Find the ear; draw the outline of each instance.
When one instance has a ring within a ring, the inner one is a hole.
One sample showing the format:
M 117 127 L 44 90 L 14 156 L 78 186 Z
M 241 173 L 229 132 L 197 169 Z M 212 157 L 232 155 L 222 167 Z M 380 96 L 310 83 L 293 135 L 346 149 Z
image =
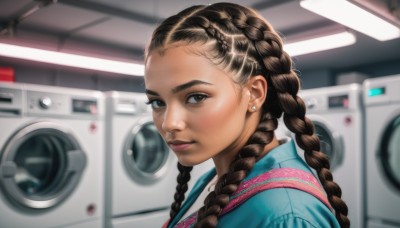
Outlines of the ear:
M 262 106 L 265 101 L 267 93 L 267 82 L 265 78 L 261 75 L 257 75 L 250 78 L 246 86 L 250 93 L 250 99 L 248 105 L 248 111 L 251 112 L 255 112 L 261 109 Z

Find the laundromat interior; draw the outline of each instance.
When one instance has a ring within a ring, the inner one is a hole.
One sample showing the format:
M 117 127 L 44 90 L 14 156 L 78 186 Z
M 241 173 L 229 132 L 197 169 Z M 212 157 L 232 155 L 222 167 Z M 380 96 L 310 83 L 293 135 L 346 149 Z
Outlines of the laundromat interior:
M 152 108 L 146 102 L 144 75 L 144 51 L 156 26 L 164 19 L 192 5 L 213 4 L 219 1 L 181 0 L 0 0 L 0 228 L 145 228 L 160 227 L 168 220 L 177 182 L 177 158 L 159 134 L 153 122 Z M 341 186 L 343 200 L 347 203 L 352 228 L 400 228 L 400 0 L 234 0 L 227 1 L 251 7 L 265 17 L 282 37 L 284 49 L 292 58 L 293 66 L 301 81 L 299 95 L 304 101 L 307 110 L 306 114 L 312 121 L 320 141 L 321 150 L 327 154 L 334 180 Z M 193 168 L 189 191 L 199 177 L 215 167 L 211 159 Z M 279 122 L 276 137 L 294 137 L 281 120 Z M 328 38 L 329 42 L 321 44 L 319 38 Z

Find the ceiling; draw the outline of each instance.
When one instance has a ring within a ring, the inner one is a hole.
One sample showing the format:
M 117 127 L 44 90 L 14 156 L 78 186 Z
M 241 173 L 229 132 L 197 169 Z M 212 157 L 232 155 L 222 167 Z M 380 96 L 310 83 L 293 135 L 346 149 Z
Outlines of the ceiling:
M 141 62 L 143 58 L 143 50 L 155 26 L 163 19 L 191 5 L 218 2 L 211 0 L 148 0 L 144 1 L 134 0 L 0 0 L 0 41 L 69 52 L 118 59 L 128 59 Z M 297 56 L 293 58 L 297 68 L 301 70 L 324 69 L 343 69 L 383 62 L 400 60 L 400 39 L 397 39 L 381 42 L 356 32 L 357 43 L 351 46 L 312 54 Z M 293 36 L 299 36 L 326 27 L 335 26 L 335 23 L 304 9 L 300 7 L 299 0 L 233 0 L 232 2 L 250 6 L 256 9 L 287 39 Z

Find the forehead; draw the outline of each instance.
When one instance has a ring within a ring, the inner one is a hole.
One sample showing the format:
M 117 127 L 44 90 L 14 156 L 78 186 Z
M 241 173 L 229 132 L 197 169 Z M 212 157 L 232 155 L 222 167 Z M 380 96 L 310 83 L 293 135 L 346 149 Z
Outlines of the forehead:
M 183 46 L 175 47 L 160 50 L 156 50 L 150 53 L 147 58 L 145 69 L 145 77 L 147 78 L 156 75 L 174 72 L 188 68 L 196 69 L 196 65 L 200 64 L 205 65 L 206 60 L 204 57 L 196 55 L 190 51 L 189 47 Z
M 191 80 L 198 79 L 217 82 L 223 80 L 229 80 L 233 82 L 231 75 L 224 71 L 219 69 L 216 65 L 212 63 L 205 57 L 197 52 L 196 49 L 190 48 L 186 46 L 179 46 L 166 49 L 161 52 L 157 51 L 150 52 L 147 59 L 145 69 L 145 83 L 147 88 L 158 87 L 161 83 L 165 86 L 169 85 L 172 82 L 177 84 L 186 82 Z

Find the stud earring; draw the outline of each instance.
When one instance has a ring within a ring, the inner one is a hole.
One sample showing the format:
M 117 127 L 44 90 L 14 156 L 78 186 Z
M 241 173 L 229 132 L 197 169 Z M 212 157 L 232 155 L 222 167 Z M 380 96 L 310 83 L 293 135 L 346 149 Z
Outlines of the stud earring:
M 251 111 L 256 111 L 257 108 L 254 104 L 251 108 Z

